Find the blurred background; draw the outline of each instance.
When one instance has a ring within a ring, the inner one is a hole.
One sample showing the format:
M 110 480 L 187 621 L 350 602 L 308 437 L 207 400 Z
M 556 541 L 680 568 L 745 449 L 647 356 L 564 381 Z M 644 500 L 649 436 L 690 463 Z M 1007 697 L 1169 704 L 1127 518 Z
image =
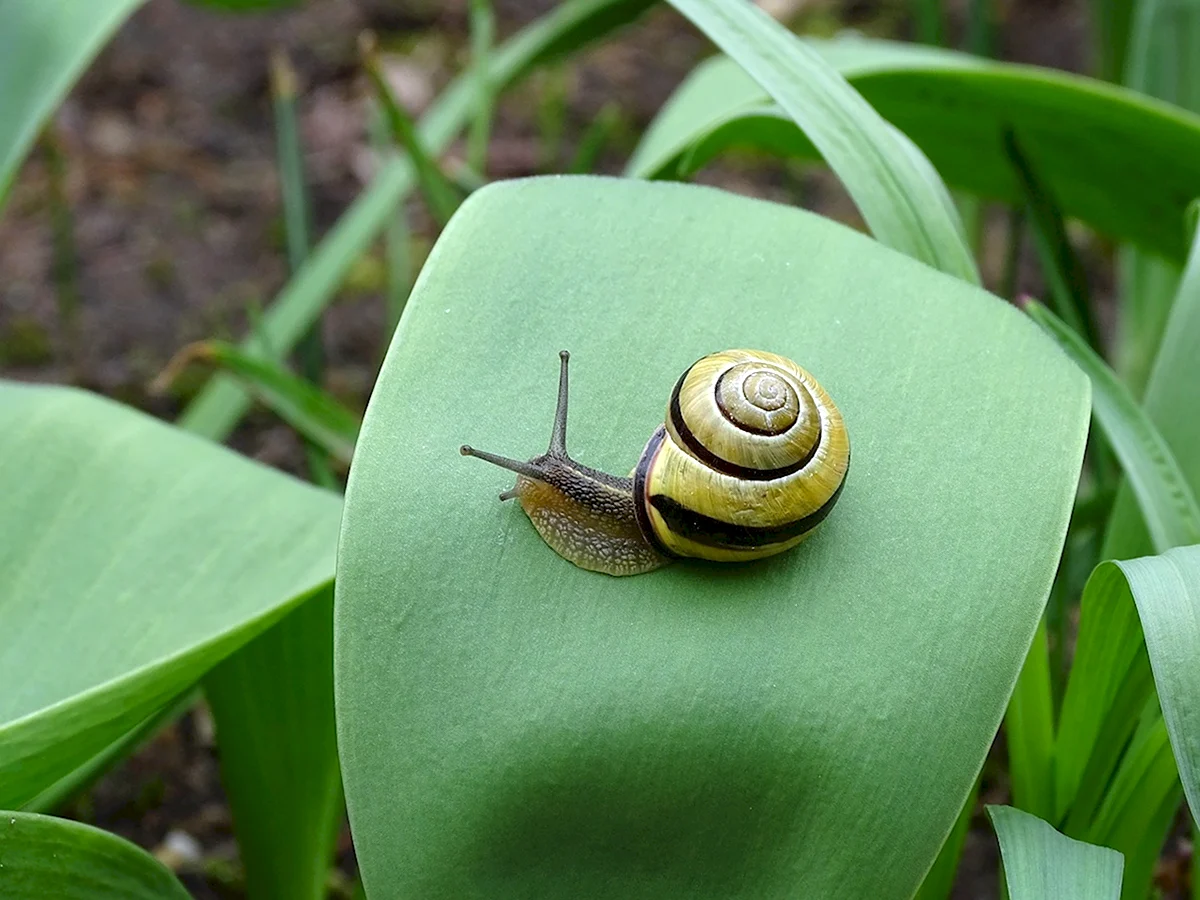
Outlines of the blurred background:
M 372 90 L 362 71 L 358 39 L 367 30 L 378 36 L 386 78 L 406 112 L 418 119 L 470 58 L 470 12 L 466 0 L 313 0 L 285 10 L 235 15 L 168 0 L 150 0 L 117 33 L 72 92 L 20 172 L 0 217 L 0 377 L 80 385 L 172 420 L 209 375 L 203 368 L 186 369 L 166 393 L 149 388 L 174 355 L 190 342 L 212 338 L 241 340 L 289 276 L 271 76 L 292 75 L 314 240 L 326 232 L 369 181 L 378 164 L 371 142 Z M 538 71 L 498 97 L 483 175 L 490 180 L 572 170 L 619 174 L 639 136 L 689 70 L 713 49 L 671 9 L 655 8 L 605 42 Z M 211 723 L 201 705 L 63 811 L 134 840 L 176 869 L 197 898 L 242 897 L 236 849 L 218 775 Z M 1089 6 L 1084 0 L 996 0 L 982 25 L 966 1 L 944 3 L 941 21 L 930 20 L 912 0 L 764 0 L 759 4 L 801 33 L 828 36 L 850 29 L 871 36 L 939 43 L 1008 60 L 1096 74 Z M 389 339 L 388 268 L 382 243 L 358 258 L 319 327 L 320 382 L 331 394 L 361 412 Z M 703 170 L 696 180 L 735 192 L 803 205 L 858 228 L 862 222 L 834 177 L 820 170 L 747 154 L 727 154 Z M 998 208 L 983 215 L 981 260 L 987 285 L 1008 296 L 1043 289 L 1032 246 L 1018 246 L 1015 266 L 1007 265 L 1007 215 Z M 232 446 L 266 463 L 305 475 L 305 449 L 292 429 L 258 406 L 232 437 Z M 966 845 L 956 898 L 995 898 L 997 853 L 981 813 Z M 437 221 L 415 192 L 400 213 L 409 283 L 437 237 Z M 1100 313 L 1112 305 L 1111 249 L 1084 231 L 1073 235 Z M 494 0 L 496 39 L 502 40 L 555 6 L 554 0 Z M 1157 882 L 1167 897 L 1192 850 L 1180 826 L 1161 864 Z M 354 868 L 349 832 L 343 831 L 330 897 L 352 896 Z M 986 768 L 980 804 L 1008 798 L 1001 769 Z M 465 170 L 462 140 L 440 158 L 448 174 Z

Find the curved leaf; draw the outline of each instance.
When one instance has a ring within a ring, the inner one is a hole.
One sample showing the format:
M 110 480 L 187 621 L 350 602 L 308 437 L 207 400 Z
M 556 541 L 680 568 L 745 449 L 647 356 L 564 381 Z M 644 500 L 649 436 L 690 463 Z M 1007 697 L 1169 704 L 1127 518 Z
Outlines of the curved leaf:
M 980 278 L 956 211 L 941 180 L 917 147 L 893 128 L 815 52 L 759 8 L 744 0 L 669 0 L 739 64 L 773 98 L 816 147 L 847 188 L 875 237 L 889 246 L 948 273 L 978 284 Z
M 120 405 L 80 391 L 0 383 L 0 497 L 0 616 L 5 624 L 0 646 L 0 805 L 15 806 L 29 800 L 173 699 L 215 664 L 329 582 L 340 509 L 338 498 Z
M 994 62 L 950 51 L 858 39 L 809 42 L 886 119 L 910 137 L 951 187 L 1014 203 L 1021 197 L 1001 139 L 1006 128 L 1012 128 L 1033 168 L 1052 189 L 1063 213 L 1086 222 L 1103 233 L 1127 240 L 1173 259 L 1182 259 L 1186 249 L 1183 228 L 1185 210 L 1200 185 L 1200 118 L 1126 89 L 1053 70 Z M 639 178 L 688 173 L 729 146 L 752 146 L 804 158 L 818 158 L 811 143 L 732 60 L 717 58 L 698 67 L 661 112 L 626 170 Z
M 451 221 L 424 268 L 375 388 L 351 470 L 335 591 L 335 676 L 340 751 L 357 856 L 369 896 L 814 897 L 911 897 L 951 829 L 991 744 L 1050 587 L 1078 476 L 1088 416 L 1088 382 L 1032 323 L 1004 302 L 817 215 L 700 187 L 563 176 L 497 184 L 473 194 Z M 457 453 L 463 442 L 504 453 L 541 452 L 553 410 L 558 349 L 573 350 L 571 446 L 582 461 L 626 473 L 657 422 L 677 374 L 699 355 L 726 346 L 762 346 L 794 357 L 820 377 L 845 414 L 855 454 L 843 497 L 818 536 L 791 553 L 745 567 L 682 562 L 652 574 L 619 580 L 576 569 L 546 548 L 520 510 L 495 500 L 510 479 Z
M 77 822 L 29 813 L 0 811 L 0 895 L 9 900 L 189 900 L 190 896 L 171 872 L 144 850 L 115 835 Z
M 67 0 L 39 0 L 35 2 L 9 2 L 0 7 L 0 85 L 5 86 L 0 92 L 0 208 L 18 168 L 42 127 L 87 65 L 107 40 L 143 0 L 90 0 L 86 4 Z
M 1009 897 L 1014 900 L 1115 900 L 1120 896 L 1123 864 L 1122 854 L 1110 849 L 1081 842 L 1062 835 L 1040 818 L 1011 807 L 990 805 L 986 809 L 993 822 L 1000 845 Z

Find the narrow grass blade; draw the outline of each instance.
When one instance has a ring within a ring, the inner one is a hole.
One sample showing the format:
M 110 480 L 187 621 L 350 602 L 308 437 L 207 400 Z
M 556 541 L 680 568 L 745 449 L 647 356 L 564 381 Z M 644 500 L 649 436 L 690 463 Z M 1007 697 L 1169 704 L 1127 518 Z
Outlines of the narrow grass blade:
M 1023 197 L 1023 202 L 1034 237 L 1043 275 L 1047 282 L 1058 316 L 1093 348 L 1099 347 L 1096 328 L 1093 319 L 1086 273 L 1068 238 L 1064 220 L 1050 187 L 1041 180 L 1022 150 L 1016 134 L 1011 128 L 1004 133 L 1004 144 Z
M 685 15 L 771 95 L 804 132 L 845 185 L 876 239 L 929 265 L 973 283 L 979 283 L 979 275 L 947 189 L 920 150 L 882 118 L 829 64 L 762 10 L 741 0 L 671 0 L 672 5 Z
M 1170 448 L 1151 420 L 1109 368 L 1079 336 L 1040 304 L 1030 301 L 1026 310 L 1087 374 L 1093 385 L 1093 410 L 1095 419 L 1104 430 L 1136 495 L 1156 547 L 1160 549 L 1200 542 L 1200 508 Z
M 235 377 L 254 396 L 300 433 L 348 466 L 352 457 L 360 422 L 358 416 L 325 392 L 284 368 L 281 364 L 250 353 L 235 345 L 219 341 L 193 343 L 181 350 L 151 386 L 154 391 L 162 393 L 184 368 L 194 363 L 201 362 L 217 367 Z
M 494 101 L 490 70 L 496 27 L 495 16 L 491 0 L 470 0 L 469 5 L 471 68 L 475 78 L 475 111 L 468 134 L 467 145 L 467 163 L 480 176 L 486 177 L 488 148 L 489 144 Z
M 1121 854 L 1113 850 L 1081 842 L 1065 836 L 1041 819 L 1011 807 L 988 805 L 986 809 L 993 822 L 999 841 L 1009 897 L 1013 900 L 1115 900 L 1121 895 L 1123 859 Z
M 978 798 L 980 783 L 978 778 L 968 795 L 958 817 L 913 900 L 948 900 L 953 889 L 967 834 L 970 828 Z
M 603 106 L 580 140 L 575 155 L 567 169 L 568 174 L 588 174 L 595 171 L 601 153 L 614 134 L 621 126 L 623 121 L 620 107 L 613 102 Z
M 36 2 L 8 2 L 0 6 L 0 85 L 6 86 L 0 93 L 0 208 L 3 204 L 16 171 L 49 118 L 99 49 L 143 0 L 93 0 L 83 4 L 69 0 L 40 0 Z
M 1134 7 L 1144 5 L 1144 0 L 1089 0 L 1090 20 L 1093 24 L 1093 68 L 1098 77 L 1113 82 L 1120 80 L 1125 70 Z
M 1038 628 L 1009 703 L 1005 719 L 1013 802 L 1016 807 L 1043 819 L 1053 819 L 1055 799 L 1053 781 L 1054 757 L 1054 719 L 1046 625 L 1044 617 Z
M 437 160 L 432 156 L 414 122 L 400 104 L 386 78 L 374 36 L 367 33 L 360 41 L 360 50 L 363 68 L 372 84 L 394 141 L 403 148 L 414 167 L 418 184 L 431 213 L 443 227 L 464 199 L 459 189 L 443 172 Z
M 0 895 L 9 900 L 189 900 L 190 896 L 170 870 L 141 848 L 109 832 L 72 821 L 29 813 L 0 811 Z
M 1127 750 L 1099 809 L 1095 821 L 1084 835 L 1084 839 L 1111 847 L 1121 852 L 1127 863 L 1122 894 L 1123 900 L 1142 900 L 1151 893 L 1154 864 L 1160 855 L 1180 804 L 1182 794 L 1176 765 L 1163 721 L 1157 716 L 1150 727 L 1139 729 Z
M 324 900 L 335 836 L 342 823 L 343 806 L 334 727 L 332 667 L 332 589 L 316 596 L 208 674 L 204 682 L 216 725 L 222 777 L 230 802 L 236 836 L 245 867 L 248 896 L 257 900 Z
M 384 164 L 373 180 L 316 248 L 302 269 L 294 275 L 265 314 L 263 328 L 277 354 L 287 354 L 330 301 L 349 268 L 394 216 L 398 205 L 414 186 L 414 173 L 408 160 L 396 159 Z M 496 91 L 526 75 L 534 66 L 596 39 L 641 14 L 653 0 L 567 0 L 502 45 L 493 54 L 489 71 Z M 180 423 L 209 438 L 223 441 L 249 406 L 249 394 L 233 378 L 217 376 L 180 416 Z M 474 108 L 474 79 L 470 76 L 459 78 L 444 92 L 422 122 L 419 131 L 424 144 L 434 152 L 441 151 L 464 126 Z M 264 352 L 257 342 L 249 341 L 245 348 L 255 352 Z

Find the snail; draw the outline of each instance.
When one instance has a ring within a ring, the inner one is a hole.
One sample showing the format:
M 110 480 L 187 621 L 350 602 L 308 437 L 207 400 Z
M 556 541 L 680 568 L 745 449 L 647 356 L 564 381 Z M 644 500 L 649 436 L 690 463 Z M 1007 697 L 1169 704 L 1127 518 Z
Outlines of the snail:
M 665 423 L 655 429 L 629 477 L 616 477 L 572 461 L 566 450 L 569 353 L 562 350 L 557 407 L 548 451 L 525 462 L 462 446 L 461 455 L 476 457 L 518 474 L 515 487 L 500 494 L 501 501 L 516 498 L 545 542 L 561 556 L 584 569 L 620 576 L 649 572 L 681 556 L 722 561 L 750 560 L 777 554 L 802 542 L 826 518 L 842 492 L 851 450 L 843 417 L 827 393 L 807 371 L 783 356 L 754 350 L 729 350 L 702 357 L 682 373 L 670 396 Z

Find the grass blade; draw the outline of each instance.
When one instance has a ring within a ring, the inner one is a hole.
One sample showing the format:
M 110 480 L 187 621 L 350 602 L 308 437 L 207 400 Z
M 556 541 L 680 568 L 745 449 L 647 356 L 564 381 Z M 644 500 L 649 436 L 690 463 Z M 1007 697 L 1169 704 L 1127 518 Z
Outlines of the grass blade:
M 762 10 L 742 0 L 670 0 L 673 4 L 771 95 L 804 132 L 845 185 L 876 239 L 929 265 L 973 283 L 979 283 L 979 275 L 948 192 L 922 152 L 885 120 L 820 56 Z
M 1046 623 L 1044 617 L 1039 625 L 1008 706 L 1005 719 L 1013 802 L 1017 808 L 1043 819 L 1054 819 L 1054 722 Z
M 353 263 L 393 218 L 398 205 L 414 186 L 414 173 L 408 160 L 396 159 L 384 164 L 373 180 L 316 248 L 301 270 L 294 275 L 264 315 L 263 329 L 276 353 L 287 354 L 329 302 Z M 567 0 L 498 48 L 491 58 L 490 70 L 495 91 L 519 79 L 536 65 L 597 38 L 641 14 L 653 0 Z M 231 432 L 249 405 L 249 394 L 233 378 L 217 376 L 194 400 L 178 420 L 191 431 L 221 441 Z M 446 146 L 467 122 L 474 107 L 474 78 L 459 78 L 445 91 L 424 119 L 419 130 L 424 144 L 436 153 Z M 251 340 L 243 346 L 251 352 L 264 353 L 259 342 Z
M 320 389 L 285 369 L 278 363 L 249 353 L 237 346 L 219 341 L 197 342 L 181 350 L 151 386 L 154 391 L 162 393 L 182 370 L 192 363 L 201 362 L 217 367 L 235 377 L 252 394 L 301 434 L 347 466 L 352 458 L 360 421 L 357 415 Z
M 470 168 L 481 176 L 486 177 L 487 167 L 487 157 L 493 112 L 494 98 L 490 68 L 490 60 L 495 39 L 496 23 L 491 0 L 470 0 L 469 6 L 471 56 L 471 67 L 475 77 L 476 110 L 468 133 L 467 148 L 467 161 Z
M 190 900 L 190 895 L 171 872 L 150 854 L 128 841 L 106 831 L 68 820 L 21 812 L 0 812 L 0 886 L 5 900 L 119 900 Z
M 986 809 L 993 822 L 1000 845 L 1009 897 L 1014 900 L 1117 900 L 1121 893 L 1123 859 L 1121 854 L 1113 850 L 1081 842 L 1065 836 L 1041 819 L 1011 807 L 988 805 Z
M 1032 230 L 1044 277 L 1048 283 L 1058 316 L 1093 348 L 1099 347 L 1095 324 L 1093 320 L 1086 273 L 1069 240 L 1063 217 L 1048 185 L 1042 182 L 1022 150 L 1014 131 L 1008 128 L 1004 135 L 1004 143 L 1021 191 L 1028 221 Z
M 1156 547 L 1163 549 L 1200 542 L 1200 508 L 1168 445 L 1151 420 L 1109 368 L 1079 336 L 1044 307 L 1031 300 L 1026 307 L 1029 314 L 1087 374 L 1093 385 L 1093 410 L 1095 419 L 1104 430 L 1134 491 Z
M 360 42 L 360 51 L 363 67 L 373 86 L 393 139 L 405 151 L 415 170 L 417 181 L 427 204 L 435 219 L 444 227 L 462 201 L 462 195 L 456 185 L 443 173 L 439 164 L 426 147 L 424 141 L 415 124 L 400 104 L 386 79 L 374 35 L 364 34 Z

